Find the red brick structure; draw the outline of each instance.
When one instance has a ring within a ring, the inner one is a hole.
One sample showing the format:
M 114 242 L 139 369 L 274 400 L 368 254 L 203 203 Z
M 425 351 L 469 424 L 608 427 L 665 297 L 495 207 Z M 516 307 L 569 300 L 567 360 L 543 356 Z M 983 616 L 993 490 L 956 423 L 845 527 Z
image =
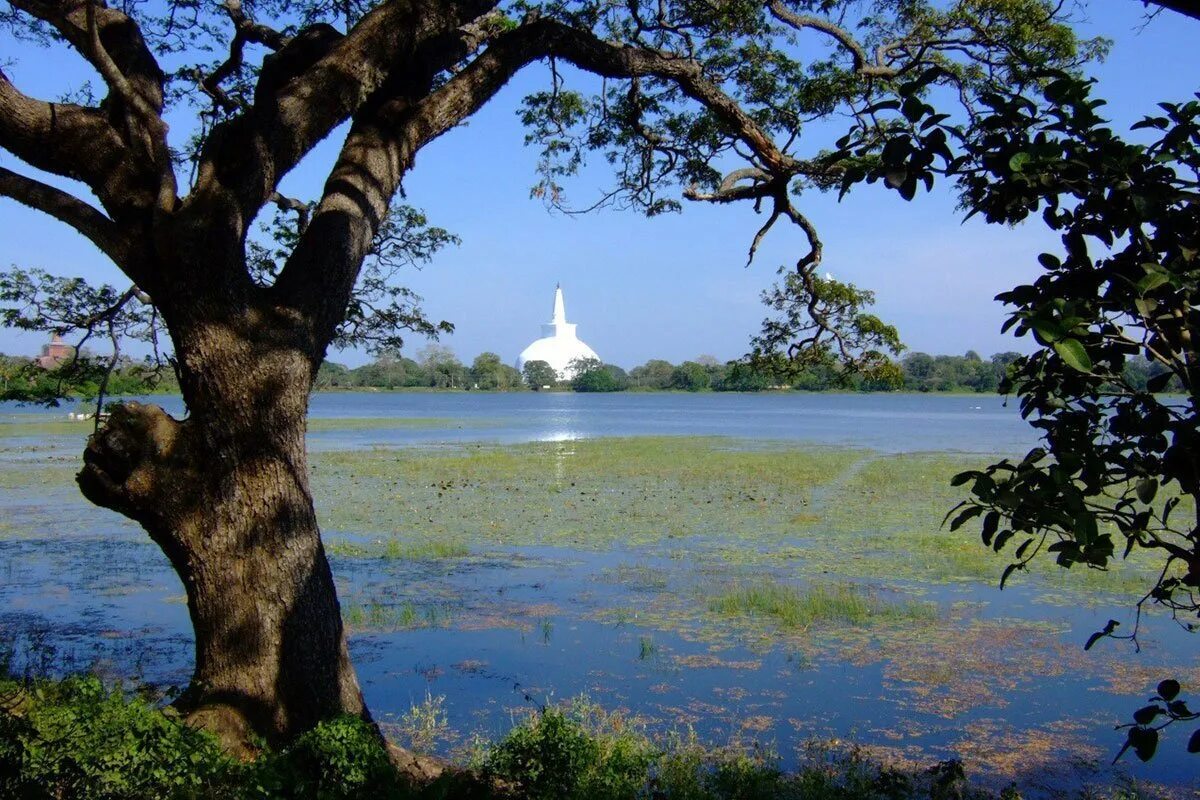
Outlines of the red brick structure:
M 42 369 L 52 369 L 73 355 L 73 347 L 62 340 L 61 336 L 55 334 L 49 344 L 43 345 L 41 355 L 34 360 Z

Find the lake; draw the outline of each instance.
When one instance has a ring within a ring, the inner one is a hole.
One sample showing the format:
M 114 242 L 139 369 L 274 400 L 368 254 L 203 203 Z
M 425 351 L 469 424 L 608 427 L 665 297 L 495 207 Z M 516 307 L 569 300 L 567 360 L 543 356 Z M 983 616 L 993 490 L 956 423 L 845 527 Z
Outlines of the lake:
M 955 471 L 985 464 L 991 454 L 1020 455 L 1036 441 L 1025 421 L 993 395 L 328 393 L 313 396 L 311 433 L 313 487 L 364 692 L 375 714 L 403 740 L 408 710 L 428 700 L 443 709 L 450 724 L 435 749 L 448 754 L 467 746 L 472 733 L 494 739 L 531 708 L 584 695 L 660 734 L 692 732 L 712 744 L 767 745 L 789 766 L 812 756 L 812 742 L 858 742 L 871 756 L 915 766 L 961 757 L 973 777 L 998 788 L 1013 780 L 1030 792 L 1110 784 L 1131 775 L 1184 797 L 1195 782 L 1197 760 L 1183 751 L 1187 731 L 1168 731 L 1151 769 L 1132 762 L 1107 769 L 1121 742 L 1112 725 L 1126 720 L 1164 676 L 1200 686 L 1196 640 L 1153 613 L 1142 627 L 1142 650 L 1109 641 L 1084 654 L 1081 644 L 1111 616 L 1130 625 L 1132 604 L 1147 575 L 1137 563 L 1109 575 L 1044 568 L 996 589 L 1005 560 L 982 549 L 975 533 L 941 531 L 941 517 L 962 495 L 948 483 Z M 0 407 L 0 627 L 19 667 L 51 672 L 84 667 L 170 686 L 187 682 L 191 655 L 190 631 L 180 586 L 161 554 L 134 524 L 84 502 L 71 481 L 88 426 L 61 426 L 66 410 Z M 178 398 L 151 398 L 178 414 Z

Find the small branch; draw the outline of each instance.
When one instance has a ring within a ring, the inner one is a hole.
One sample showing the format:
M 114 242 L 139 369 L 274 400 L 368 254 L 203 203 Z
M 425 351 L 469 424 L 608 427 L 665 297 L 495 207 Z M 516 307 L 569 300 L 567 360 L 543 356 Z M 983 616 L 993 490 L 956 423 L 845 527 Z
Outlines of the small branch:
M 275 52 L 287 45 L 291 38 L 265 25 L 255 22 L 246 15 L 241 0 L 224 0 L 222 6 L 233 23 L 236 31 L 235 40 L 239 37 L 243 40 L 262 44 Z M 239 62 L 240 60 L 240 46 L 239 48 Z
M 310 215 L 310 207 L 306 204 L 298 199 L 287 197 L 278 192 L 273 192 L 269 199 L 269 201 L 275 204 L 281 210 L 294 212 L 297 217 L 297 228 L 299 234 L 303 234 L 308 226 Z

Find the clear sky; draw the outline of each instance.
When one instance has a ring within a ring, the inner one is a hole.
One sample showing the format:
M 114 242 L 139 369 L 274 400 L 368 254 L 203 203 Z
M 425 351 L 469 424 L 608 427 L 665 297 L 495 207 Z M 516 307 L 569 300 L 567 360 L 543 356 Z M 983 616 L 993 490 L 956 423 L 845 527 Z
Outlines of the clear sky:
M 431 221 L 460 235 L 463 245 L 440 253 L 433 263 L 404 277 L 424 298 L 428 315 L 456 323 L 456 333 L 442 338 L 465 362 L 487 349 L 511 363 L 550 317 L 554 285 L 563 284 L 569 320 L 579 324 L 579 335 L 606 360 L 629 368 L 655 357 L 677 362 L 705 353 L 727 360 L 744 354 L 765 313 L 758 294 L 771 283 L 779 266 L 793 263 L 805 246 L 799 233 L 781 225 L 766 239 L 753 266 L 745 268 L 746 247 L 762 220 L 746 205 L 719 207 L 685 202 L 683 214 L 646 219 L 630 212 L 604 211 L 584 216 L 557 216 L 529 197 L 537 151 L 522 146 L 523 134 L 515 113 L 520 97 L 546 83 L 542 68 L 526 70 L 474 118 L 423 150 L 405 183 L 407 202 L 425 209 Z M 936 191 L 909 204 L 876 186 L 862 188 L 839 204 L 833 196 L 810 195 L 800 205 L 819 228 L 826 247 L 822 270 L 877 292 L 877 313 L 897 326 L 909 349 L 937 353 L 1022 349 L 1023 342 L 998 333 L 1005 314 L 993 295 L 1037 275 L 1036 254 L 1057 245 L 1037 220 L 1012 230 L 962 220 L 950 192 Z M 1188 100 L 1200 85 L 1200 22 L 1167 12 L 1147 24 L 1141 0 L 1092 0 L 1076 10 L 1082 36 L 1103 35 L 1115 40 L 1109 60 L 1092 68 L 1118 129 L 1155 110 L 1156 100 Z M 118 283 L 121 277 L 88 242 L 57 222 L 0 197 L 0 265 L 39 266 L 60 274 Z M 84 74 L 75 61 L 4 40 L 0 60 L 18 87 L 36 96 L 54 100 Z M 285 194 L 315 200 L 341 138 L 335 134 L 284 182 Z M 568 186 L 568 195 L 581 206 L 597 196 L 605 178 L 602 162 Z M 0 352 L 34 354 L 44 337 L 0 329 Z M 367 359 L 361 352 L 332 353 L 331 359 L 357 365 Z M 29 172 L 1 151 L 0 164 Z M 416 352 L 425 342 L 414 339 L 405 351 Z

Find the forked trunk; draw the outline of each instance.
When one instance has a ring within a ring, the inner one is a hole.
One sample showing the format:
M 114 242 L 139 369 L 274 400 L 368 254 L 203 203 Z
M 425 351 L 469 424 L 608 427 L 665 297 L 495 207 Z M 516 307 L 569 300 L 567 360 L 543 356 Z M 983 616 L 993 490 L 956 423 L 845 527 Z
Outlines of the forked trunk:
M 189 716 L 243 755 L 255 735 L 278 744 L 334 715 L 367 713 L 349 656 L 331 572 L 320 539 L 308 483 L 304 436 L 312 362 L 301 350 L 232 335 L 228 325 L 195 331 L 182 342 L 181 377 L 191 416 L 179 422 L 155 406 L 132 403 L 117 407 L 105 425 L 89 442 L 78 481 L 84 494 L 97 504 L 117 510 L 139 521 L 165 552 L 184 585 L 195 636 L 194 680 L 177 703 Z

